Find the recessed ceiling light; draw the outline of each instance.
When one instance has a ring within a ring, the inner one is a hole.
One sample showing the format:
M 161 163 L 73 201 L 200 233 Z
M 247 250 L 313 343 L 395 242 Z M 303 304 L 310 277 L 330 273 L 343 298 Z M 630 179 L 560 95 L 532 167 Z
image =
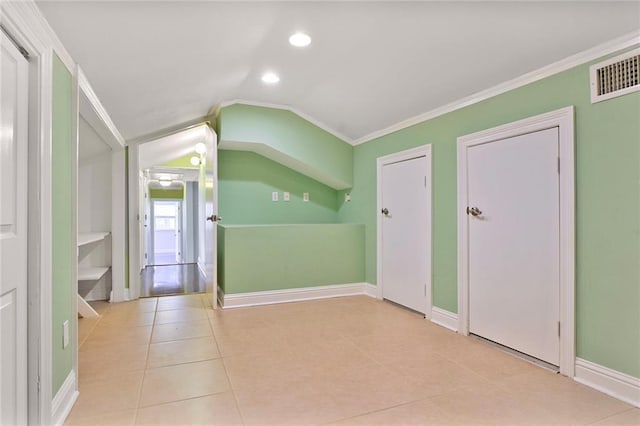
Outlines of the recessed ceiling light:
M 280 79 L 278 75 L 272 72 L 268 72 L 264 74 L 263 74 L 261 80 L 265 83 L 269 84 L 273 84 L 277 83 L 281 80 Z
M 299 47 L 303 47 L 308 46 L 311 42 L 311 37 L 308 35 L 304 33 L 300 32 L 296 32 L 289 37 L 289 43 L 294 46 Z

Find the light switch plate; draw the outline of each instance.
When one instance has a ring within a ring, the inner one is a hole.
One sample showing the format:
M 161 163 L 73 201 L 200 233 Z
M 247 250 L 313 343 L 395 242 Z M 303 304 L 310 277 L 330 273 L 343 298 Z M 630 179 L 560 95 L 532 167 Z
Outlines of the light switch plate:
M 63 349 L 64 349 L 68 346 L 69 342 L 69 321 L 67 320 L 63 322 Z
M 272 201 L 278 201 L 278 192 L 272 192 Z
M 304 202 L 308 202 L 309 200 L 309 194 L 308 192 L 304 192 L 303 195 L 303 200 Z
M 290 193 L 288 192 L 283 192 L 283 201 L 290 201 Z

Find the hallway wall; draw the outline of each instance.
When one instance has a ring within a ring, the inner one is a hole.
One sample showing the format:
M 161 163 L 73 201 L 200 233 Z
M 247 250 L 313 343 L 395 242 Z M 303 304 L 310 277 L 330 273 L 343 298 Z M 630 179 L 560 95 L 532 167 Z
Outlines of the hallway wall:
M 595 104 L 590 103 L 589 64 L 584 64 L 475 104 L 426 121 L 355 147 L 352 202 L 341 205 L 339 216 L 342 222 L 364 223 L 366 227 L 366 282 L 376 283 L 376 159 L 381 156 L 425 144 L 432 144 L 433 162 L 433 299 L 435 306 L 457 313 L 457 210 L 465 206 L 457 206 L 457 137 L 571 105 L 575 105 L 576 147 L 576 301 L 577 356 L 635 377 L 640 377 L 640 335 L 636 332 L 640 320 L 640 193 L 638 186 L 640 175 L 640 92 Z

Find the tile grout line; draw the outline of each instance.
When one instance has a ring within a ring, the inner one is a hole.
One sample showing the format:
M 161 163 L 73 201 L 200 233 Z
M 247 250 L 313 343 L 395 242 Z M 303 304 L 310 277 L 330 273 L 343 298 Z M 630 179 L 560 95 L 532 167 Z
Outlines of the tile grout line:
M 154 315 L 151 332 L 149 338 L 149 340 L 147 344 L 147 348 L 143 373 L 143 376 L 140 385 L 137 398 L 133 424 L 135 425 L 138 420 L 138 414 L 140 407 L 140 403 L 145 381 L 147 370 L 147 368 L 153 335 L 155 330 L 155 323 L 158 305 L 159 301 L 156 296 L 155 310 L 153 311 Z
M 232 385 L 228 372 L 227 367 L 224 361 L 224 357 L 221 351 L 216 338 L 212 320 L 216 317 L 215 316 L 209 317 L 209 324 L 212 334 L 220 355 L 220 359 L 225 373 L 225 375 L 229 384 L 229 388 L 232 393 L 237 411 L 243 425 L 246 424 L 244 416 L 239 403 L 236 391 Z M 215 311 L 212 306 L 211 308 L 215 315 Z

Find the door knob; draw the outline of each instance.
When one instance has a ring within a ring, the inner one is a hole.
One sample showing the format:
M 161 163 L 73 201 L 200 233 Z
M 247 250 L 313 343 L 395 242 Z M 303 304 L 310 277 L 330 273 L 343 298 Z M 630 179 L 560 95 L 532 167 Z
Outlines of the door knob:
M 476 207 L 472 207 L 472 208 L 467 207 L 467 214 L 470 214 L 475 217 L 482 215 L 482 211 Z
M 212 215 L 208 217 L 207 216 L 207 220 L 213 222 L 223 221 L 221 216 L 213 215 Z
M 383 208 L 381 211 L 382 214 L 386 216 L 390 215 L 389 214 L 389 210 L 387 208 Z

